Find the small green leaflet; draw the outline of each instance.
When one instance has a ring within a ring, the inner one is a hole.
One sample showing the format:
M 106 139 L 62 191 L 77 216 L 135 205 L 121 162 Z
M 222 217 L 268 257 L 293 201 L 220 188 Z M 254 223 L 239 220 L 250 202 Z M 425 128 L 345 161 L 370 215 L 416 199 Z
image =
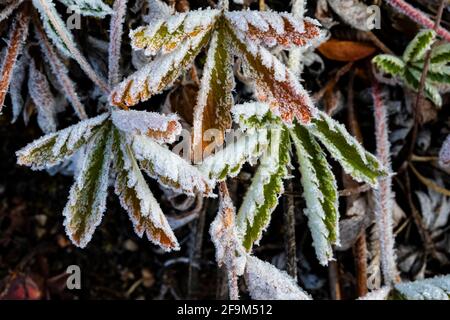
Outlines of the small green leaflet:
M 260 160 L 260 164 L 254 177 L 252 183 L 248 189 L 238 213 L 237 220 L 238 235 L 242 240 L 245 248 L 249 251 L 255 242 L 258 244 L 263 232 L 269 224 L 272 212 L 276 207 L 278 203 L 278 199 L 284 191 L 283 184 L 283 179 L 287 177 L 287 166 L 290 162 L 290 148 L 289 131 L 282 127 L 269 130 L 270 140 L 269 147 Z
M 419 33 L 410 43 L 405 50 L 403 56 L 403 61 L 407 63 L 414 62 L 422 60 L 426 52 L 430 49 L 433 42 L 437 34 L 432 30 L 424 30 Z
M 81 169 L 78 173 L 76 180 L 70 191 L 69 200 L 63 211 L 63 215 L 65 218 L 64 224 L 66 232 L 74 244 L 82 248 L 84 248 L 90 240 L 96 228 L 100 222 L 104 211 L 105 211 L 110 164 L 112 159 L 112 144 L 111 123 L 106 124 L 101 129 L 87 146 L 86 154 Z
M 304 191 L 303 195 L 306 201 L 307 207 L 304 212 L 308 219 L 308 224 L 312 234 L 313 242 L 319 262 L 323 265 L 327 265 L 328 261 L 332 259 L 333 255 L 332 245 L 339 244 L 339 228 L 338 224 L 339 218 L 337 185 L 332 171 L 327 161 L 326 156 L 320 146 L 311 135 L 306 128 L 297 125 L 290 131 L 291 137 L 296 147 L 302 186 Z
M 346 172 L 359 182 L 366 182 L 373 186 L 377 186 L 377 177 L 385 175 L 384 169 L 376 157 L 366 151 L 347 131 L 344 126 L 334 120 L 323 112 L 318 112 L 317 117 L 312 119 L 311 124 L 306 126 L 309 132 L 318 139 L 328 150 L 333 158 L 338 161 Z

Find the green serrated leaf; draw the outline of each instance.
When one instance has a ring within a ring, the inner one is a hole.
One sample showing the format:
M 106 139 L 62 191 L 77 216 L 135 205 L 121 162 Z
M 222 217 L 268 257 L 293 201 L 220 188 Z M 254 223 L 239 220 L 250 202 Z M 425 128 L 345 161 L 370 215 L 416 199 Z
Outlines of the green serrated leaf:
M 303 195 L 306 201 L 307 208 L 304 212 L 308 218 L 308 225 L 312 234 L 313 242 L 318 260 L 323 265 L 327 265 L 328 261 L 332 259 L 333 255 L 332 244 L 339 244 L 339 227 L 338 223 L 339 219 L 337 187 L 334 175 L 327 161 L 326 156 L 322 149 L 305 127 L 297 125 L 290 131 L 291 137 L 296 147 L 299 164 L 299 168 L 301 175 L 301 181 L 304 191 Z
M 406 63 L 420 61 L 424 56 L 426 52 L 430 49 L 433 42 L 437 34 L 432 30 L 425 30 L 418 33 L 415 38 L 411 41 L 404 52 L 403 57 L 403 61 Z
M 278 199 L 284 190 L 283 185 L 283 180 L 287 175 L 287 166 L 290 162 L 290 143 L 288 130 L 282 127 L 270 129 L 270 145 L 266 152 L 260 160 L 260 164 L 238 212 L 237 221 L 238 234 L 241 239 L 246 250 L 250 251 L 254 243 L 258 244 L 263 232 L 267 227 L 270 221 L 271 214 L 278 204 Z
M 63 216 L 65 217 L 64 224 L 66 232 L 74 244 L 82 248 L 87 245 L 100 221 L 105 210 L 109 175 L 109 170 L 112 157 L 112 146 L 113 136 L 111 132 L 111 125 L 109 121 L 107 126 L 103 126 L 88 145 L 86 153 L 81 169 L 78 174 L 75 182 L 71 188 L 68 202 L 63 212 Z
M 382 54 L 377 56 L 371 61 L 378 67 L 378 68 L 385 72 L 394 76 L 397 76 L 403 74 L 405 67 L 405 63 L 399 58 L 395 56 L 386 54 Z
M 437 47 L 433 49 L 430 62 L 433 65 L 440 65 L 450 63 L 450 43 L 445 43 L 445 44 L 437 46 Z
M 28 145 L 22 149 L 16 152 L 17 159 L 18 164 L 30 166 L 33 170 L 42 170 L 58 164 L 74 154 L 81 147 L 90 141 L 91 138 L 102 128 L 109 116 L 108 114 L 103 114 L 99 116 L 82 121 L 77 124 L 51 134 L 46 135 Z
M 103 18 L 113 13 L 112 9 L 108 6 L 101 0 L 58 0 L 62 3 L 75 13 L 80 14 L 84 16 L 88 16 L 100 18 Z
M 438 66 L 434 65 L 436 66 L 431 66 L 427 75 L 427 79 L 434 83 L 439 84 L 450 85 L 450 66 Z
M 422 76 L 422 72 L 414 68 L 409 68 L 405 71 L 404 78 L 407 86 L 413 90 L 417 92 L 419 90 L 421 77 Z M 438 89 L 430 82 L 430 79 L 427 79 L 425 83 L 424 91 L 427 98 L 431 100 L 437 107 L 442 107 L 442 98 L 440 94 Z
M 357 140 L 348 133 L 344 126 L 334 120 L 323 112 L 318 112 L 317 116 L 311 120 L 311 125 L 307 126 L 308 131 L 321 141 L 321 142 L 328 150 L 333 158 L 335 158 L 341 165 L 346 173 L 350 175 L 357 181 L 362 182 L 366 182 L 372 185 L 377 185 L 377 177 L 381 176 L 386 174 L 384 169 L 376 157 L 364 150 Z

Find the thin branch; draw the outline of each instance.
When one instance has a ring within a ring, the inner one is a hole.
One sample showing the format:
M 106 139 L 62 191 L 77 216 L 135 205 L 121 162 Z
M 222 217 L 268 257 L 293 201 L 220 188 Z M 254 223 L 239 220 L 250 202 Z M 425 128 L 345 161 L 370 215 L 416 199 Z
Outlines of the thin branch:
M 1 68 L 0 91 L 0 113 L 1 113 L 9 86 L 13 72 L 14 66 L 21 51 L 25 40 L 28 34 L 29 24 L 28 8 L 29 7 L 25 6 L 16 17 L 15 21 L 14 21 L 10 31 L 9 41 L 9 45 Z
M 49 40 L 36 16 L 35 27 L 36 33 L 41 49 L 45 56 L 51 68 L 62 88 L 68 100 L 73 107 L 77 115 L 81 119 L 86 119 L 87 116 L 84 105 L 81 102 L 76 90 L 75 85 L 69 77 L 68 75 L 68 71 L 65 65 L 63 64 L 54 48 L 49 41 Z
M 44 11 L 55 30 L 73 57 L 79 64 L 88 77 L 105 93 L 109 94 L 109 90 L 108 86 L 104 80 L 99 77 L 94 69 L 90 65 L 86 59 L 80 51 L 68 36 L 67 30 L 64 25 L 61 19 L 57 14 L 52 2 L 49 2 L 45 0 L 35 0 L 38 1 L 43 11 Z
M 110 88 L 111 88 L 120 81 L 120 59 L 121 43 L 123 32 L 123 26 L 126 15 L 127 4 L 128 0 L 115 0 L 113 7 L 114 12 L 111 18 L 110 29 L 109 53 L 108 62 L 109 71 L 108 76 L 108 81 Z
M 406 15 L 414 21 L 419 24 L 429 29 L 435 29 L 437 33 L 444 39 L 450 43 L 450 32 L 444 28 L 439 27 L 440 23 L 435 28 L 436 24 L 422 12 L 418 10 L 411 5 L 402 0 L 386 0 L 389 4 L 400 12 Z M 442 0 L 441 5 L 439 11 L 440 11 L 443 4 L 445 5 L 446 0 Z M 442 12 L 437 15 L 438 16 L 442 16 Z

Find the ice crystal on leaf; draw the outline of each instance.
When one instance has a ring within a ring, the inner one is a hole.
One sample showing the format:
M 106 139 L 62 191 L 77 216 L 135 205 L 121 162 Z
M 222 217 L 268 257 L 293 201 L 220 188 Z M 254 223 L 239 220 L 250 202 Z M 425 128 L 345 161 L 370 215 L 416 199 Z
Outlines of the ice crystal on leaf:
M 446 43 L 433 46 L 436 36 L 435 30 L 425 30 L 418 33 L 414 39 L 409 44 L 405 50 L 402 57 L 398 57 L 387 54 L 382 54 L 375 57 L 372 62 L 383 72 L 395 77 L 396 80 L 403 83 L 411 89 L 415 91 L 419 91 L 421 76 L 425 61 L 425 55 L 428 50 L 432 50 L 430 64 L 425 83 L 424 91 L 427 98 L 429 99 L 438 107 L 442 107 L 442 100 L 441 93 L 449 91 L 450 81 L 450 45 Z

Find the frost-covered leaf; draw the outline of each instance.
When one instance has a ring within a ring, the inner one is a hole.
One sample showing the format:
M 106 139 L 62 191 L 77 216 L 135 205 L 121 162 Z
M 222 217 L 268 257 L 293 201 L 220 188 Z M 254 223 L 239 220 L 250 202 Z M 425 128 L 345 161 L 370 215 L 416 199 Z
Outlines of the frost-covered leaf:
M 287 177 L 287 166 L 290 162 L 290 148 L 289 131 L 281 127 L 270 130 L 270 142 L 269 147 L 260 159 L 260 163 L 252 182 L 247 191 L 238 213 L 237 222 L 239 235 L 243 242 L 245 248 L 249 251 L 254 243 L 258 244 L 263 232 L 269 226 L 271 215 L 278 203 L 278 199 L 284 190 L 283 185 L 283 179 Z
M 434 65 L 436 66 L 430 66 L 429 71 L 427 75 L 427 79 L 431 82 L 437 85 L 450 85 L 450 66 L 438 66 Z
M 394 293 L 395 298 L 410 300 L 449 300 L 450 296 L 450 275 L 444 276 L 439 276 L 432 278 L 410 282 L 406 282 L 395 285 L 395 291 L 397 291 L 398 298 Z
M 297 19 L 291 14 L 286 12 L 282 13 L 274 12 L 269 10 L 265 11 L 259 11 L 248 10 L 244 11 L 233 11 L 224 13 L 226 18 L 236 31 L 240 33 L 248 39 L 259 44 L 263 44 L 270 47 L 278 45 L 285 49 L 294 47 L 311 45 L 312 42 L 319 41 L 322 36 L 321 32 L 318 26 L 318 22 L 309 18 L 302 20 Z
M 287 273 L 278 269 L 271 264 L 249 255 L 247 261 L 245 273 L 251 298 L 255 300 L 313 300 L 310 296 L 300 288 L 294 279 L 290 277 Z
M 40 128 L 46 133 L 52 132 L 56 131 L 57 122 L 56 117 L 56 100 L 51 91 L 50 86 L 45 75 L 37 69 L 33 59 L 30 59 L 31 61 L 29 68 L 28 81 L 28 91 L 37 109 L 38 113 L 37 118 Z
M 84 160 L 75 182 L 71 188 L 68 202 L 63 212 L 64 219 L 64 226 L 69 237 L 75 245 L 84 248 L 91 239 L 95 229 L 99 224 L 106 207 L 106 202 L 110 164 L 112 157 L 112 142 L 111 125 L 105 125 L 101 129 L 89 143 Z
M 430 61 L 431 65 L 437 65 L 446 64 L 450 62 L 450 43 L 446 43 L 441 45 L 440 45 L 433 49 Z
M 378 68 L 385 72 L 394 76 L 400 75 L 404 72 L 405 68 L 405 63 L 399 58 L 392 55 L 386 54 L 380 54 L 382 55 L 377 55 L 372 61 Z
M 339 244 L 339 219 L 337 185 L 333 173 L 327 161 L 325 154 L 320 146 L 306 128 L 297 125 L 290 131 L 292 139 L 296 148 L 299 165 L 299 170 L 301 174 L 301 181 L 304 191 L 303 195 L 306 201 L 307 208 L 303 211 L 308 218 L 308 225 L 312 235 L 314 246 L 318 260 L 322 265 L 326 265 L 333 257 L 332 245 Z
M 158 56 L 150 63 L 146 65 L 128 77 L 116 86 L 111 94 L 111 104 L 123 107 L 129 107 L 145 100 L 169 87 L 193 61 L 203 46 L 206 45 L 210 37 L 211 28 L 200 31 L 197 35 L 187 39 L 175 50 L 167 54 Z
M 165 53 L 171 52 L 181 45 L 186 40 L 195 37 L 199 34 L 211 29 L 213 26 L 220 11 L 207 8 L 209 9 L 198 10 L 174 14 L 170 16 L 165 20 L 155 20 L 150 25 L 138 28 L 130 32 L 131 44 L 134 50 L 143 49 L 146 55 L 155 55 L 161 50 Z
M 360 145 L 356 139 L 349 134 L 343 125 L 337 122 L 323 112 L 318 112 L 318 116 L 311 121 L 311 125 L 307 126 L 308 131 L 314 135 L 328 150 L 332 157 L 336 159 L 341 165 L 345 171 L 357 181 L 362 182 L 366 182 L 372 185 L 377 185 L 377 178 L 386 174 L 385 170 L 377 159 L 373 155 L 369 153 Z
M 209 232 L 213 243 L 216 249 L 216 260 L 219 267 L 225 265 L 228 275 L 228 281 L 230 290 L 230 299 L 238 299 L 237 277 L 243 274 L 246 261 L 246 253 L 238 237 L 235 222 L 235 209 L 227 189 L 222 185 L 220 185 L 220 203 L 218 212 L 216 217 L 211 224 Z
M 226 147 L 218 151 L 213 155 L 206 158 L 199 167 L 200 171 L 204 173 L 207 177 L 221 181 L 226 179 L 228 177 L 235 177 L 240 172 L 242 165 L 246 162 L 254 163 L 261 154 L 266 150 L 268 143 L 267 130 L 249 130 L 241 135 L 234 141 L 226 145 Z
M 133 148 L 136 157 L 140 162 L 142 169 L 151 177 L 158 180 L 159 183 L 176 191 L 182 192 L 193 197 L 195 193 L 199 193 L 205 196 L 213 196 L 212 190 L 214 186 L 212 181 L 205 176 L 195 167 L 179 156 L 168 149 L 149 138 L 142 135 L 135 135 L 133 141 Z
M 54 44 L 64 55 L 68 57 L 72 57 L 72 55 L 69 48 L 67 47 L 65 39 L 70 42 L 74 43 L 75 41 L 72 34 L 65 27 L 61 28 L 61 26 L 65 26 L 64 22 L 59 15 L 55 8 L 55 5 L 52 0 L 32 0 L 34 5 L 38 10 L 40 14 L 43 24 L 45 31 Z M 59 34 L 60 31 L 63 34 Z
M 133 223 L 136 234 L 141 237 L 145 234 L 150 241 L 160 246 L 167 251 L 180 249 L 176 238 L 167 221 L 157 201 L 151 192 L 144 178 L 130 146 L 127 142 L 125 137 L 118 131 L 114 129 L 114 143 L 113 147 L 114 155 L 114 167 L 116 172 L 115 191 L 119 198 L 122 206 L 128 213 L 130 218 Z
M 127 111 L 123 110 L 114 110 L 112 113 L 112 120 L 114 125 L 123 132 L 141 135 L 146 135 L 151 138 L 160 143 L 173 143 L 181 131 L 181 126 L 178 120 L 178 116 L 174 114 L 169 115 L 165 115 L 155 112 L 139 111 L 131 110 Z
M 11 122 L 14 123 L 19 116 L 23 108 L 24 102 L 22 95 L 22 87 L 24 83 L 25 79 L 26 72 L 26 68 L 28 64 L 28 59 L 27 55 L 22 55 L 21 59 L 18 59 L 14 67 L 13 73 L 9 89 L 9 94 L 11 101 L 12 107 L 13 117 Z
M 1 11 L 0 14 L 0 22 L 1 22 L 6 19 L 8 19 L 11 14 L 25 1 L 23 0 L 18 0 L 16 1 L 12 1 L 8 3 L 7 4 Z
M 6 50 L 5 56 L 2 58 L 0 70 L 0 113 L 1 113 L 11 80 L 13 72 L 14 66 L 21 51 L 25 40 L 28 34 L 29 26 L 29 15 L 24 8 L 16 17 L 11 26 L 9 33 L 8 46 Z
M 272 125 L 273 124 L 280 124 L 279 118 L 275 117 L 270 110 L 270 106 L 266 103 L 254 102 L 249 102 L 242 104 L 234 105 L 231 110 L 232 112 L 234 121 L 239 124 L 240 128 L 246 129 L 251 128 L 264 128 Z
M 437 34 L 432 30 L 425 30 L 418 33 L 414 39 L 410 42 L 403 54 L 403 61 L 407 63 L 422 60 L 426 52 L 430 49 L 433 42 Z
M 35 26 L 36 36 L 43 52 L 46 60 L 49 64 L 53 73 L 56 77 L 64 92 L 67 99 L 73 107 L 77 115 L 81 119 L 86 119 L 87 116 L 84 105 L 81 102 L 77 92 L 76 86 L 70 78 L 68 74 L 68 69 L 60 59 L 56 51 L 49 41 L 45 33 L 40 26 Z
M 90 141 L 91 138 L 95 135 L 105 122 L 109 115 L 103 114 L 99 116 L 82 121 L 77 124 L 56 132 L 44 136 L 27 145 L 27 146 L 16 152 L 17 159 L 18 164 L 30 166 L 32 169 L 37 170 L 45 169 L 58 164 L 70 157 L 81 147 Z
M 99 18 L 103 18 L 108 15 L 112 14 L 112 9 L 101 0 L 58 0 L 62 3 L 77 14 L 80 14 L 84 16 L 90 16 Z
M 193 148 L 197 156 L 207 145 L 203 140 L 205 133 L 209 130 L 218 130 L 220 134 L 216 138 L 216 144 L 223 144 L 225 131 L 231 127 L 231 120 L 230 111 L 233 104 L 233 98 L 232 91 L 235 85 L 232 65 L 233 59 L 230 44 L 230 40 L 223 27 L 219 26 L 224 22 L 220 20 L 218 30 L 213 33 L 210 43 L 202 77 L 196 105 L 194 109 L 193 124 Z
M 301 123 L 308 123 L 314 115 L 316 110 L 309 95 L 304 89 L 297 79 L 288 68 L 265 48 L 249 41 L 228 27 L 230 36 L 239 56 L 243 59 L 252 76 L 256 82 L 256 95 L 258 100 L 269 104 L 274 114 L 280 116 L 283 121 L 291 124 L 295 117 Z
M 160 0 L 147 0 L 146 3 L 148 10 L 148 14 L 147 14 L 142 17 L 143 21 L 150 24 L 156 22 L 156 21 L 169 18 L 170 16 L 173 12 L 173 8 L 166 4 L 164 1 Z

